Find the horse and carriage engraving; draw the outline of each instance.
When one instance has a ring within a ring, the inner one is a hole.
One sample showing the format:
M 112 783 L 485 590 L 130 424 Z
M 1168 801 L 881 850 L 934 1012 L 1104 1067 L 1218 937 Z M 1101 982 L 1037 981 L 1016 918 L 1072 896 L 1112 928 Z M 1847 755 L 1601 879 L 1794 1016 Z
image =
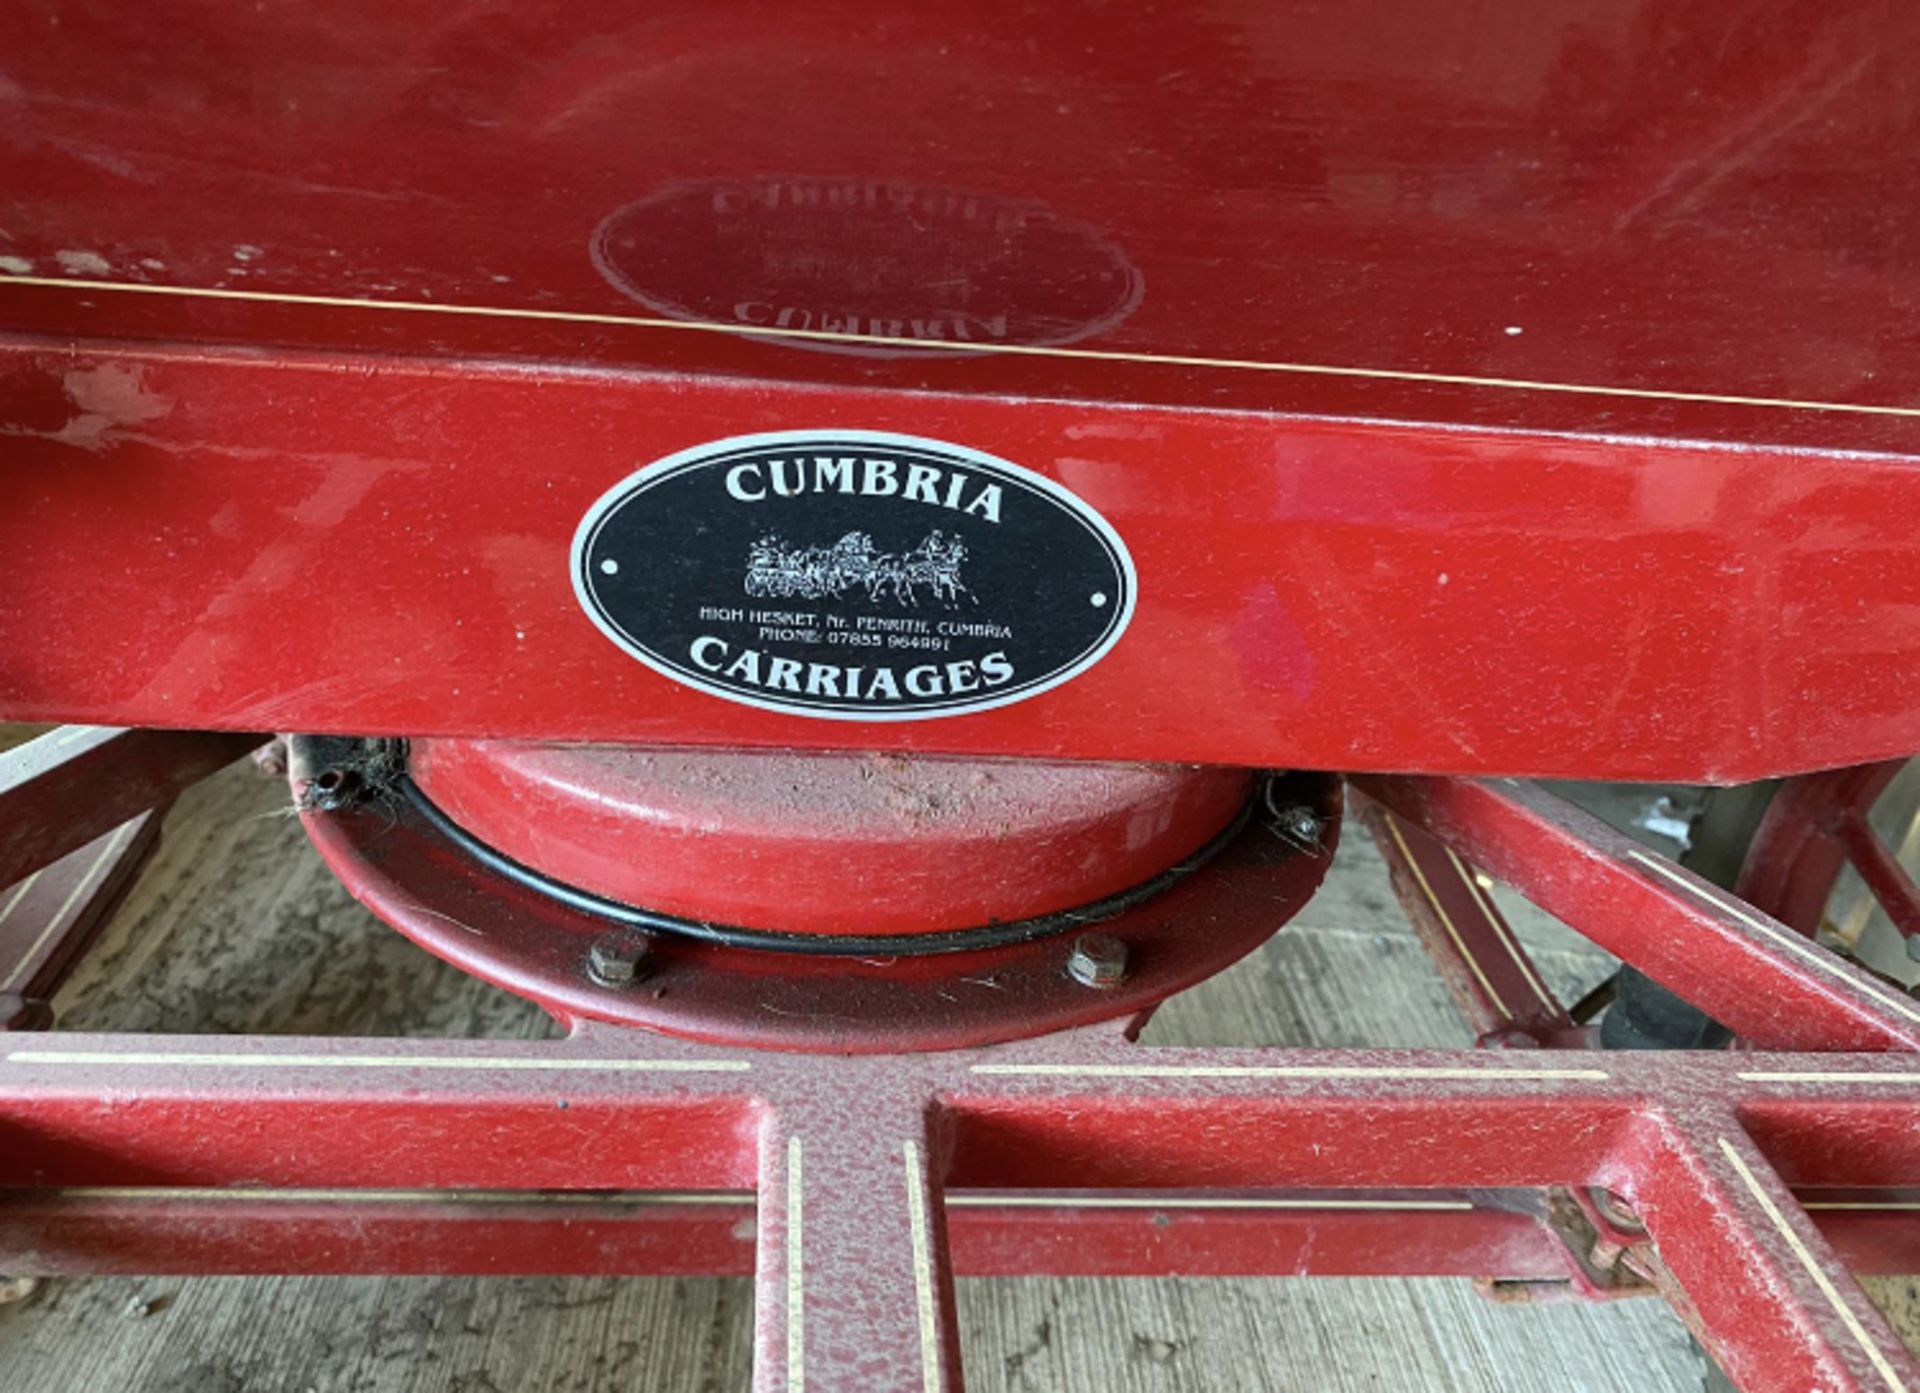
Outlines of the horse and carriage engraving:
M 765 535 L 750 546 L 744 584 L 745 593 L 756 598 L 806 598 L 842 597 L 850 590 L 864 589 L 867 599 L 874 602 L 886 597 L 906 606 L 918 605 L 918 592 L 925 587 L 937 601 L 950 606 L 973 596 L 960 575 L 968 551 L 964 540 L 935 529 L 910 551 L 898 553 L 879 551 L 871 535 L 862 531 L 849 532 L 830 546 L 793 547 L 778 535 Z

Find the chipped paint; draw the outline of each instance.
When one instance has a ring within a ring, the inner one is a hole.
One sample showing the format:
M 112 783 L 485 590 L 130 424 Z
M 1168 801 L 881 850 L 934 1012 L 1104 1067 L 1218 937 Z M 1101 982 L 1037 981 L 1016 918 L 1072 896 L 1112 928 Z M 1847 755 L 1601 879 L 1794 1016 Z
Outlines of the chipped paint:
M 55 253 L 55 258 L 62 270 L 73 276 L 104 276 L 112 273 L 112 265 L 108 260 L 96 252 L 85 250 L 61 250 Z
M 67 396 L 78 412 L 50 438 L 93 452 L 103 451 L 118 443 L 130 429 L 167 416 L 175 406 L 171 398 L 146 389 L 141 367 L 101 364 L 95 367 L 70 369 L 61 378 Z

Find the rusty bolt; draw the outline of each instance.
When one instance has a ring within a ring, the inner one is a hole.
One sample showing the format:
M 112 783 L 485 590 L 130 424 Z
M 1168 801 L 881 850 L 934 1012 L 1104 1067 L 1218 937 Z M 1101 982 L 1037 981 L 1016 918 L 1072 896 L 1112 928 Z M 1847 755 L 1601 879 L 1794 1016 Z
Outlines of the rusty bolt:
M 1524 1028 L 1513 1026 L 1507 1026 L 1480 1035 L 1476 1042 L 1478 1047 L 1488 1049 L 1536 1050 L 1543 1047 L 1540 1039 Z
M 1075 940 L 1068 966 L 1069 974 L 1078 982 L 1088 987 L 1103 990 L 1115 988 L 1125 979 L 1128 963 L 1128 951 L 1125 944 L 1113 936 L 1095 933 L 1081 936 Z
M 1276 815 L 1278 828 L 1289 841 L 1303 849 L 1311 849 L 1319 844 L 1323 826 L 1322 822 L 1313 809 L 1304 805 L 1293 805 L 1278 809 Z
M 608 935 L 594 942 L 589 948 L 588 971 L 593 980 L 604 986 L 619 987 L 631 985 L 646 978 L 651 973 L 651 947 L 644 935 L 628 932 Z
M 277 737 L 270 742 L 256 749 L 250 755 L 251 762 L 263 776 L 279 778 L 287 775 L 289 755 L 287 743 L 284 737 Z
M 1588 1190 L 1588 1196 L 1597 1212 L 1616 1227 L 1629 1232 L 1645 1232 L 1645 1225 L 1636 1208 L 1627 1200 L 1603 1186 L 1590 1186 Z

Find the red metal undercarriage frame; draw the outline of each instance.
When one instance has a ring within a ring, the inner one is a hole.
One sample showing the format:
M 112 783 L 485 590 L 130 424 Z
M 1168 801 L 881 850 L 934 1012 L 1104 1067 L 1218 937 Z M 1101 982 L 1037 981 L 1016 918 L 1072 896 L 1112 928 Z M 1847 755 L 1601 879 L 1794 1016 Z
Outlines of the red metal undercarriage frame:
M 1678 1055 L 1499 1049 L 1471 1051 L 1139 1049 L 1118 1024 L 981 1050 L 844 1059 L 723 1049 L 589 1024 L 555 1044 L 16 1033 L 0 1064 L 0 1269 L 19 1273 L 188 1272 L 757 1273 L 756 1388 L 958 1389 L 954 1274 L 1461 1274 L 1604 1297 L 1654 1287 L 1670 1299 L 1743 1388 L 1920 1389 L 1920 1370 L 1846 1272 L 1920 1269 L 1920 1009 L 1908 996 L 1533 786 L 1410 776 L 1355 781 L 1420 931 L 1470 1018 L 1491 1043 L 1579 1047 L 1587 1038 L 1546 989 L 1478 884 L 1481 866 L 1734 1027 L 1746 1049 Z M 17 995 L 14 1024 L 45 1024 L 44 1003 L 145 854 L 156 805 L 249 745 L 248 737 L 66 730 L 6 757 L 0 769 L 0 878 L 46 867 L 0 899 L 0 991 Z

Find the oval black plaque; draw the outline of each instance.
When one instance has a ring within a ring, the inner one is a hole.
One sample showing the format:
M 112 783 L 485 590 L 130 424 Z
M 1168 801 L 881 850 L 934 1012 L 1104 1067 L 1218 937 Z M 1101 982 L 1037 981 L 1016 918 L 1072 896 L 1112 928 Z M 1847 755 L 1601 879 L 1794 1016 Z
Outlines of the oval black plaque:
M 1112 649 L 1132 617 L 1136 585 L 1128 550 L 1104 519 L 1058 484 L 1008 462 L 961 446 L 894 433 L 822 430 L 740 436 L 705 444 L 662 459 L 624 480 L 595 503 L 578 528 L 571 557 L 576 594 L 595 623 L 623 649 L 666 676 L 717 696 L 767 709 L 832 719 L 909 720 L 979 711 L 1024 699 L 1071 679 Z

